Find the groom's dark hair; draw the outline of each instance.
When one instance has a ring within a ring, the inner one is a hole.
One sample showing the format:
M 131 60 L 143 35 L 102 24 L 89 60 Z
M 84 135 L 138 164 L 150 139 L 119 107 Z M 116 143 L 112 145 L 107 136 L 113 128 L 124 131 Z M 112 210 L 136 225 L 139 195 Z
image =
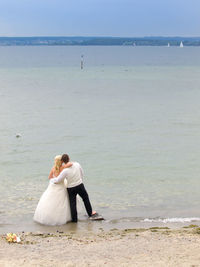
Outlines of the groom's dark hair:
M 69 161 L 69 156 L 67 154 L 63 154 L 61 160 L 62 161 L 65 163 L 68 163 Z

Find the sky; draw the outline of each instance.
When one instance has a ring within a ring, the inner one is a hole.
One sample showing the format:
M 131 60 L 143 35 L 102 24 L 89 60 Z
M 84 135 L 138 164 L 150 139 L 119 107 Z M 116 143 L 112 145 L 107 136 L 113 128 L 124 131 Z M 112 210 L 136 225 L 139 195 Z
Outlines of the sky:
M 130 37 L 153 36 L 200 36 L 200 0 L 0 0 L 0 36 L 109 36 Z

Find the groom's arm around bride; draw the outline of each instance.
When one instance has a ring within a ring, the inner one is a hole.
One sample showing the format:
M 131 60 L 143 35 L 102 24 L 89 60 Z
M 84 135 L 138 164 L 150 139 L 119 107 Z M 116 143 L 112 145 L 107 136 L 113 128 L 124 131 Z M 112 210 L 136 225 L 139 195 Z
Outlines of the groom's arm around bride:
M 78 219 L 77 216 L 76 198 L 77 194 L 81 197 L 84 203 L 87 213 L 89 217 L 94 217 L 98 214 L 97 213 L 92 211 L 92 207 L 89 198 L 88 194 L 84 186 L 83 181 L 83 171 L 81 165 L 77 162 L 73 162 L 73 165 L 69 168 L 65 169 L 55 178 L 51 179 L 51 182 L 56 183 L 54 184 L 59 183 L 64 181 L 64 179 L 67 179 L 67 189 L 69 196 L 70 205 L 71 211 L 72 222 L 77 222 Z M 67 164 L 69 161 L 69 157 L 67 154 L 63 154 L 61 159 L 63 163 Z

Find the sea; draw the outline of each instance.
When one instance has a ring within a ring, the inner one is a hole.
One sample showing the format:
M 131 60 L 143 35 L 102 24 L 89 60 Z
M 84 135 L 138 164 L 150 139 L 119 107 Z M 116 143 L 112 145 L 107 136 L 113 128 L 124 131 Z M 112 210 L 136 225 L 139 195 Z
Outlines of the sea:
M 40 197 L 48 185 L 48 175 L 56 155 L 68 153 L 72 161 L 77 161 L 82 165 L 84 172 L 84 184 L 88 191 L 93 208 L 106 219 L 101 222 L 93 222 L 89 221 L 83 208 L 79 215 L 78 227 L 67 224 L 66 229 L 105 228 L 146 227 L 149 223 L 160 224 L 171 223 L 172 225 L 188 223 L 200 223 L 200 47 L 142 47 L 120 46 L 6 46 L 0 48 L 0 233 L 18 231 L 55 230 L 59 227 L 47 228 L 33 222 L 33 215 Z

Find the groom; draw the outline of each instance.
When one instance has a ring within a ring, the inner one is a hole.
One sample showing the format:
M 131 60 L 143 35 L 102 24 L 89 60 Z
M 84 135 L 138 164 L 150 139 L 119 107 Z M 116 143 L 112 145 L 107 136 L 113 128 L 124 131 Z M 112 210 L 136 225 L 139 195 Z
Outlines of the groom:
M 88 194 L 83 184 L 83 171 L 81 165 L 77 162 L 73 162 L 73 164 L 70 168 L 66 168 L 55 178 L 51 179 L 51 182 L 55 183 L 59 183 L 65 179 L 66 177 L 67 181 L 67 188 L 69 196 L 70 205 L 71 211 L 72 222 L 77 222 L 77 214 L 76 199 L 77 193 L 81 197 L 84 203 L 88 215 L 91 219 L 95 219 L 99 215 L 95 212 L 92 212 L 92 208 L 90 202 Z M 69 162 L 69 157 L 67 154 L 63 154 L 61 160 L 65 164 Z

